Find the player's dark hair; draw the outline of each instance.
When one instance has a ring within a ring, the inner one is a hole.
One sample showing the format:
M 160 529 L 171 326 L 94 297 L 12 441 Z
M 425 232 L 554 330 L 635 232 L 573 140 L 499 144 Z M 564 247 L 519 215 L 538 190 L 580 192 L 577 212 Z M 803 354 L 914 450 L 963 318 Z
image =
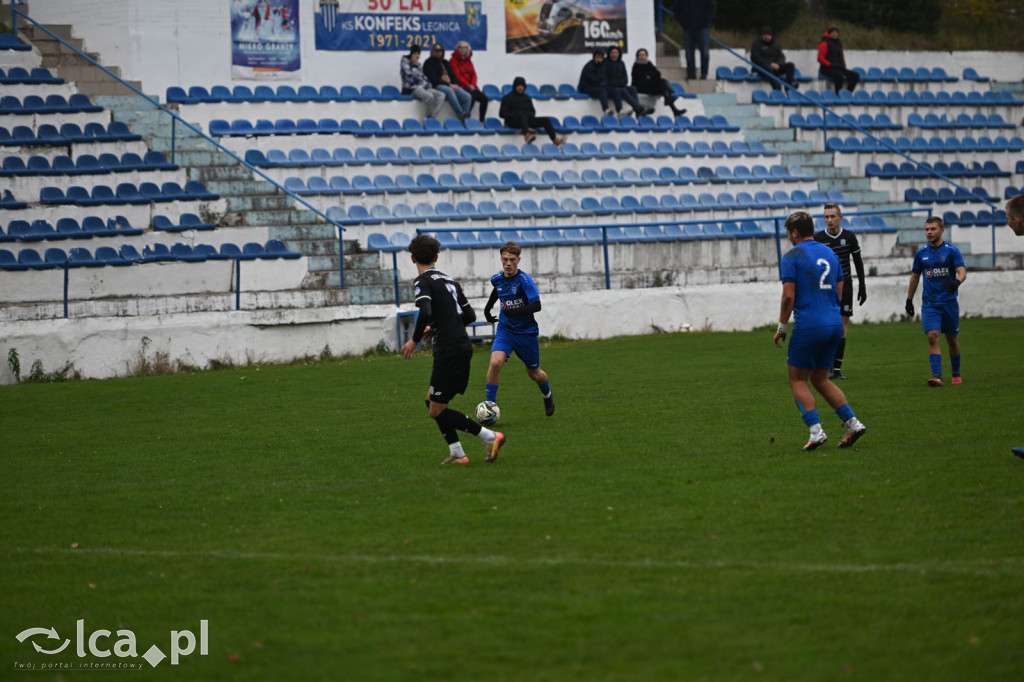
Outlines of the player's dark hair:
M 785 227 L 787 231 L 795 231 L 800 237 L 809 237 L 814 235 L 814 221 L 809 213 L 802 211 L 797 211 L 790 215 L 785 222 Z
M 508 241 L 500 248 L 499 253 L 502 254 L 509 253 L 517 257 L 521 255 L 522 248 L 516 242 L 512 241 Z
M 943 219 L 939 216 L 934 216 L 934 215 L 927 218 L 925 222 L 926 225 L 931 224 L 937 224 L 939 227 L 944 229 L 944 223 Z
M 1024 194 L 1017 194 L 1009 199 L 1006 204 L 1006 212 L 1009 216 L 1020 217 L 1024 217 Z
M 829 202 L 824 205 L 824 210 L 835 209 L 840 216 L 842 215 L 842 211 L 838 204 L 833 202 Z
M 440 242 L 430 235 L 422 234 L 411 240 L 408 249 L 417 263 L 424 265 L 429 265 L 437 260 L 440 249 Z

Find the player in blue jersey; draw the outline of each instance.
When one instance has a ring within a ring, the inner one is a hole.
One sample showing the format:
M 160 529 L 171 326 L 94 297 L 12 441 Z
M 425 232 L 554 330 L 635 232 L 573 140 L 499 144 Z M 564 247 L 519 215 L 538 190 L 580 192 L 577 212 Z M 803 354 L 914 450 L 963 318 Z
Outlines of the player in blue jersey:
M 959 319 L 958 290 L 966 278 L 966 271 L 963 258 L 958 248 L 953 245 L 943 241 L 944 224 L 942 218 L 933 215 L 925 221 L 925 233 L 928 243 L 918 248 L 914 258 L 905 308 L 908 315 L 915 316 L 913 299 L 922 275 L 925 279 L 922 291 L 921 320 L 927 338 L 931 376 L 927 382 L 930 387 L 943 387 L 940 341 L 940 333 L 946 336 L 951 365 L 952 384 L 961 384 L 961 354 L 959 340 Z
M 814 450 L 827 441 L 816 407 L 815 397 L 808 385 L 808 381 L 829 404 L 847 429 L 838 447 L 851 447 L 866 432 L 866 427 L 857 419 L 844 394 L 829 378 L 836 349 L 843 334 L 843 323 L 840 311 L 843 282 L 840 261 L 830 247 L 814 240 L 814 220 L 808 213 L 801 211 L 791 214 L 785 224 L 787 236 L 794 247 L 782 258 L 781 271 L 783 288 L 778 327 L 772 342 L 779 348 L 786 337 L 786 326 L 792 313 L 795 321 L 787 355 L 788 378 L 794 400 L 811 434 L 803 450 Z
M 488 322 L 497 323 L 485 388 L 486 400 L 496 402 L 501 370 L 510 354 L 515 353 L 524 363 L 528 376 L 537 384 L 543 397 L 546 416 L 552 416 L 556 408 L 547 375 L 539 366 L 539 328 L 533 314 L 541 310 L 540 296 L 533 280 L 528 274 L 520 270 L 521 247 L 511 240 L 500 248 L 502 271 L 492 276 L 491 282 L 494 287 L 484 310 L 484 315 Z M 499 317 L 492 316 L 491 309 L 500 300 Z

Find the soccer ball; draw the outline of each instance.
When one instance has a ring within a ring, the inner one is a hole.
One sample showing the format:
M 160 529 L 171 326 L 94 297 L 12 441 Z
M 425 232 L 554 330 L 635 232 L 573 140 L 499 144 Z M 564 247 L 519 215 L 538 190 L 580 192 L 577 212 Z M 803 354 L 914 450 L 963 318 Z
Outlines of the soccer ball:
M 475 413 L 476 420 L 481 424 L 487 426 L 495 424 L 498 420 L 500 416 L 500 409 L 496 403 L 492 401 L 483 401 L 476 406 Z

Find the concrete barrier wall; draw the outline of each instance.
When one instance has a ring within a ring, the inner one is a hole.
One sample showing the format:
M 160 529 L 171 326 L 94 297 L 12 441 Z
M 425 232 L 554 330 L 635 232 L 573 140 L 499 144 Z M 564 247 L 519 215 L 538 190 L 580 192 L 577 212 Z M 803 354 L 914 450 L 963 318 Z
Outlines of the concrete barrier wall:
M 102 378 L 127 375 L 137 371 L 142 363 L 204 367 L 216 362 L 242 365 L 287 362 L 298 357 L 318 355 L 326 349 L 335 355 L 358 354 L 383 344 L 394 351 L 397 347 L 396 310 L 395 306 L 338 306 L 332 307 L 120 317 L 5 322 L 0 352 L 5 360 L 10 349 L 17 349 L 24 373 L 38 359 L 46 371 L 56 371 L 70 364 L 85 377 Z M 747 330 L 776 323 L 781 290 L 778 281 L 686 287 L 673 286 L 647 289 L 603 290 L 543 295 L 543 310 L 538 315 L 542 335 L 586 339 L 668 332 Z M 959 295 L 962 317 L 1024 317 L 1024 271 L 971 273 Z M 868 303 L 855 309 L 854 323 L 895 321 L 902 316 L 907 284 L 907 276 L 868 278 Z M 0 369 L 0 383 L 12 383 L 14 378 L 5 362 Z M 480 313 L 486 299 L 476 298 L 472 302 Z M 770 332 L 765 332 L 763 348 L 769 353 Z M 969 322 L 962 325 L 969 335 Z

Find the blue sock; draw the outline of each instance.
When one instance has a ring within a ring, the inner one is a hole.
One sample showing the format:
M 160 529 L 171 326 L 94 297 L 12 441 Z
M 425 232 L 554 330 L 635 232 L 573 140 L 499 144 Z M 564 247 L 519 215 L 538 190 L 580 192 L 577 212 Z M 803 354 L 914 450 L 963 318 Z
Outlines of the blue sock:
M 540 390 L 543 396 L 546 397 L 550 396 L 551 392 L 550 385 L 549 387 L 549 382 L 545 381 L 544 384 L 538 384 Z
M 802 415 L 803 420 L 808 427 L 812 427 L 816 424 L 820 424 L 820 419 L 816 409 L 808 411 L 801 409 Z
M 951 365 L 951 370 L 952 376 L 960 376 L 960 365 L 961 357 L 958 353 L 958 355 L 950 355 Z
M 942 374 L 941 359 L 941 354 L 929 354 L 929 362 L 933 376 L 936 377 L 941 378 Z
M 844 423 L 855 416 L 853 411 L 851 407 L 846 403 L 835 410 L 835 412 L 842 422 Z
M 496 398 L 499 386 L 498 384 L 485 383 L 485 399 L 488 401 L 496 402 Z

